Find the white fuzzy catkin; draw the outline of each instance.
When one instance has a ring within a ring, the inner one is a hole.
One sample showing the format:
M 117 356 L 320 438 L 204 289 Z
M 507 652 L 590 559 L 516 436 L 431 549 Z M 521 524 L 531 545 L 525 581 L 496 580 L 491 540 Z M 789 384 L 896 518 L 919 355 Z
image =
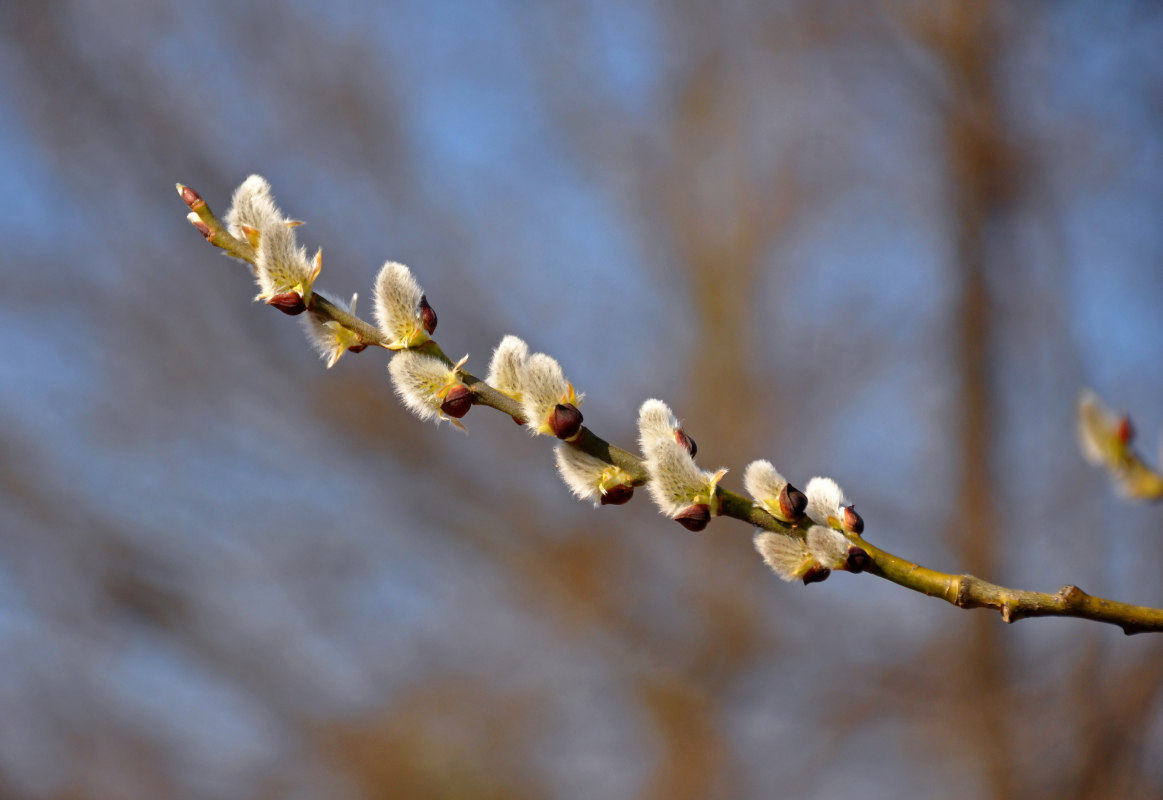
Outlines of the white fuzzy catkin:
M 522 395 L 522 374 L 528 355 L 528 346 L 524 341 L 513 335 L 506 335 L 494 351 L 490 364 L 486 382 L 499 391 L 519 401 Z
M 248 177 L 234 192 L 225 219 L 228 230 L 234 237 L 246 241 L 247 237 L 242 229 L 244 225 L 261 231 L 265 227 L 276 224 L 285 224 L 286 221 L 272 198 L 270 184 L 261 176 L 256 174 Z
M 600 505 L 604 486 L 622 482 L 617 480 L 607 483 L 609 478 L 622 472 L 619 468 L 565 443 L 558 443 L 554 451 L 557 468 L 561 476 L 574 495 L 580 499 L 593 501 L 595 506 Z
M 1094 466 L 1103 466 L 1114 460 L 1110 454 L 1112 450 L 1111 444 L 1115 441 L 1118 420 L 1092 390 L 1086 389 L 1081 394 L 1078 401 L 1077 426 L 1078 440 L 1085 459 Z
M 565 376 L 559 363 L 549 355 L 542 353 L 534 353 L 525 360 L 521 373 L 521 405 L 526 427 L 534 433 L 553 435 L 548 423 L 548 417 L 557 404 L 579 402 Z
M 457 382 L 455 368 L 451 368 L 441 359 L 411 350 L 402 350 L 394 355 L 388 367 L 397 394 L 405 406 L 423 420 L 437 419 L 437 423 L 443 416 L 440 409 L 443 402 L 443 390 Z
M 327 368 L 331 368 L 350 347 L 361 344 L 361 339 L 356 333 L 338 322 L 318 313 L 310 312 L 302 317 L 304 329 L 312 346 L 326 362 Z M 318 294 L 348 312 L 354 314 L 358 295 L 354 294 L 349 304 L 318 291 Z
M 644 466 L 650 477 L 647 488 L 652 498 L 661 511 L 672 518 L 693 504 L 700 503 L 713 504 L 715 486 L 727 470 L 721 470 L 717 473 L 706 472 L 698 468 L 686 448 L 671 439 L 658 439 L 647 450 Z
M 641 454 L 646 455 L 655 442 L 662 441 L 674 441 L 674 433 L 680 426 L 678 421 L 670 409 L 663 401 L 656 399 L 648 399 L 640 406 L 638 418 L 639 446 Z
M 225 218 L 229 232 L 237 238 L 249 241 L 243 229 L 244 225 L 256 229 L 259 235 L 254 264 L 255 276 L 260 288 L 258 299 L 268 299 L 279 294 L 297 290 L 306 298 L 317 273 L 318 261 L 313 265 L 305 249 L 298 245 L 293 228 L 274 202 L 268 182 L 259 175 L 250 175 L 235 191 Z
M 428 340 L 429 336 L 423 326 L 422 313 L 420 305 L 423 291 L 406 266 L 397 262 L 387 261 L 377 275 L 374 291 L 374 313 L 379 329 L 388 342 L 389 349 L 400 349 L 417 346 Z
M 779 496 L 788 482 L 768 460 L 757 460 L 750 463 L 745 470 L 743 478 L 745 488 L 758 505 L 779 518 L 783 517 L 779 501 Z
M 843 518 L 841 508 L 847 504 L 843 491 L 833 479 L 822 477 L 814 477 L 808 482 L 805 492 L 807 499 L 807 506 L 806 513 L 816 524 L 828 527 L 833 527 L 833 519 L 838 526 Z
M 847 561 L 850 544 L 843 534 L 833 528 L 820 525 L 815 525 L 808 529 L 806 536 L 807 548 L 818 563 L 830 569 L 843 569 Z
M 266 299 L 289 291 L 299 291 L 304 294 L 309 290 L 314 278 L 313 267 L 305 249 L 298 245 L 293 229 L 280 222 L 260 229 L 260 238 L 255 261 L 255 273 L 261 291 L 258 298 Z
M 791 581 L 801 578 L 816 563 L 816 559 L 808 549 L 804 541 L 800 537 L 784 535 L 759 529 L 754 536 L 754 546 L 767 565 L 784 581 Z

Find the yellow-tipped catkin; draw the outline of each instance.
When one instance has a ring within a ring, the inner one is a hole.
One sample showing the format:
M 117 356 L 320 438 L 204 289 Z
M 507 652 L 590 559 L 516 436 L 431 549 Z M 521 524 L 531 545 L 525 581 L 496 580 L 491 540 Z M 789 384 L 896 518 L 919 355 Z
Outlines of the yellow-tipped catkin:
M 377 275 L 374 291 L 374 315 L 381 333 L 388 341 L 388 349 L 398 350 L 414 347 L 429 340 L 429 334 L 425 329 L 421 302 L 424 295 L 421 288 L 405 265 L 395 262 L 387 261 Z
M 817 562 L 815 557 L 808 549 L 803 539 L 796 536 L 789 536 L 769 531 L 759 530 L 754 537 L 754 547 L 767 565 L 784 581 L 800 580 Z
M 322 314 L 311 312 L 304 317 L 304 328 L 309 340 L 314 348 L 326 362 L 327 368 L 331 368 L 345 352 L 353 348 L 362 348 L 363 342 L 357 333 Z M 353 295 L 350 304 L 324 295 L 329 301 L 354 315 L 358 295 Z

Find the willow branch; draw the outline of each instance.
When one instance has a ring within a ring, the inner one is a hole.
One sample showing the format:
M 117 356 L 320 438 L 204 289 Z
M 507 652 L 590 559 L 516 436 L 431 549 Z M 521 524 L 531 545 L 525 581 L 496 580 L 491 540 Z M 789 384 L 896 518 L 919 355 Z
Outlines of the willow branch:
M 862 535 L 849 532 L 845 536 L 869 556 L 863 572 L 964 609 L 983 608 L 996 610 L 1007 624 L 1029 617 L 1072 617 L 1120 626 L 1127 635 L 1146 632 L 1163 632 L 1163 609 L 1128 604 L 1091 595 L 1074 585 L 1066 585 L 1053 594 L 1000 586 L 972 575 L 948 573 L 924 567 L 871 544 Z M 231 235 L 196 193 L 179 183 L 178 191 L 191 210 L 190 220 L 210 243 L 233 257 L 254 265 L 256 251 L 249 243 Z M 784 523 L 741 494 L 718 486 L 718 515 L 734 518 L 756 528 L 792 536 L 804 536 L 811 522 Z M 584 426 L 567 444 L 623 470 L 637 487 L 650 481 L 642 458 L 611 443 Z M 335 322 L 354 332 L 365 346 L 388 347 L 389 343 L 376 327 L 314 291 L 305 309 Z M 473 405 L 487 406 L 519 420 L 522 415 L 520 403 L 462 368 L 456 372 L 472 395 Z M 436 342 L 431 340 L 414 348 L 452 364 Z

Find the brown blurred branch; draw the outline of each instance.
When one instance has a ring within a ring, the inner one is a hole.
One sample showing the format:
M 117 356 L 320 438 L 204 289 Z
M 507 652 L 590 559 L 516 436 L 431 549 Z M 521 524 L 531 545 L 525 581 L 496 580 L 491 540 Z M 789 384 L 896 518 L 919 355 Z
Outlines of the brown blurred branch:
M 1067 585 L 1054 594 L 1002 587 L 968 574 L 945 573 L 921 566 L 869 544 L 860 534 L 846 533 L 853 544 L 865 550 L 870 560 L 864 571 L 925 595 L 940 598 L 960 608 L 990 608 L 998 611 L 1007 623 L 1028 617 L 1065 616 L 1118 625 L 1128 635 L 1144 632 L 1163 632 L 1163 610 L 1093 597 L 1074 585 Z M 180 183 L 177 189 L 193 213 L 191 221 L 207 240 L 239 259 L 253 263 L 253 248 L 229 234 L 201 197 Z M 720 515 L 732 517 L 756 527 L 787 535 L 804 536 L 810 523 L 785 524 L 738 493 L 719 487 Z M 627 472 L 637 487 L 648 481 L 641 458 L 610 443 L 583 426 L 580 436 L 568 443 Z M 376 328 L 313 292 L 306 308 L 335 321 L 357 333 L 364 344 L 386 347 L 389 343 Z M 473 404 L 492 407 L 513 417 L 521 417 L 521 408 L 514 400 L 463 369 L 458 374 L 473 396 Z M 432 340 L 418 348 L 452 363 Z

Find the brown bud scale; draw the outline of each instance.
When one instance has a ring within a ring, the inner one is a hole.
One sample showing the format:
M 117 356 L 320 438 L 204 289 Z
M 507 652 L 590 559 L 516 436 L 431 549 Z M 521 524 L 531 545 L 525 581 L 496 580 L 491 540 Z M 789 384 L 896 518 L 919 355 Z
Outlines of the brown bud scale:
M 862 518 L 854 509 L 851 505 L 842 507 L 842 526 L 847 531 L 858 535 L 862 533 L 864 529 L 864 523 Z
M 192 224 L 207 241 L 212 240 L 213 233 L 209 227 L 205 223 L 200 220 L 192 220 Z
M 779 495 L 778 500 L 781 512 L 785 520 L 792 522 L 798 521 L 804 514 L 807 504 L 807 499 L 804 494 L 789 483 L 784 486 Z
M 710 509 L 707 504 L 695 504 L 685 509 L 673 518 L 681 525 L 691 531 L 696 532 L 704 530 L 707 526 L 711 518 Z
M 608 488 L 605 493 L 601 494 L 599 503 L 602 505 L 622 505 L 629 501 L 633 496 L 634 488 L 632 485 L 624 484 L 620 484 Z
M 448 392 L 441 406 L 441 411 L 447 416 L 459 419 L 467 414 L 473 403 L 473 396 L 471 391 L 463 385 L 456 385 Z
M 686 449 L 692 458 L 696 457 L 698 448 L 696 442 L 681 428 L 677 428 L 674 433 L 675 440 L 678 444 Z
M 425 330 L 429 335 L 433 334 L 436 328 L 438 319 L 434 310 L 427 300 L 426 296 L 422 294 L 419 304 L 422 324 Z
M 297 292 L 287 292 L 271 296 L 265 303 L 276 308 L 286 314 L 291 315 L 297 315 L 303 313 L 306 309 L 302 296 Z
M 568 403 L 556 404 L 549 416 L 548 423 L 551 430 L 557 438 L 565 440 L 576 436 L 580 430 L 583 420 L 582 413 L 572 404 Z
M 357 345 L 352 345 L 347 348 L 348 351 L 357 354 L 363 352 L 367 348 L 367 344 L 355 344 Z
M 846 571 L 853 573 L 859 573 L 865 571 L 871 563 L 871 558 L 865 550 L 857 546 L 851 546 L 848 551 L 848 555 L 844 567 Z
M 830 569 L 819 564 L 810 567 L 807 572 L 803 575 L 802 580 L 805 585 L 825 581 L 831 573 Z
M 206 204 L 196 191 L 187 186 L 182 186 L 181 191 L 181 198 L 191 210 L 197 210 Z

